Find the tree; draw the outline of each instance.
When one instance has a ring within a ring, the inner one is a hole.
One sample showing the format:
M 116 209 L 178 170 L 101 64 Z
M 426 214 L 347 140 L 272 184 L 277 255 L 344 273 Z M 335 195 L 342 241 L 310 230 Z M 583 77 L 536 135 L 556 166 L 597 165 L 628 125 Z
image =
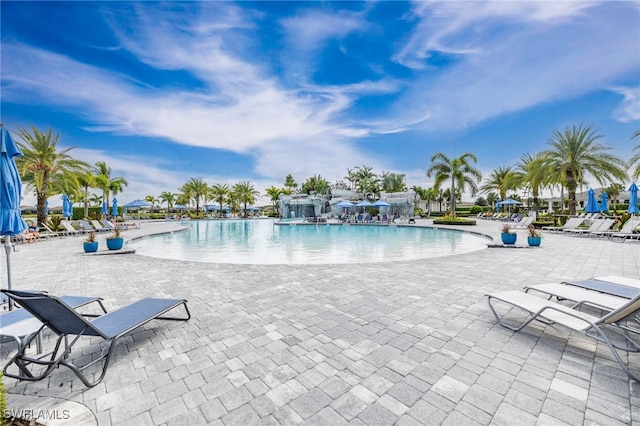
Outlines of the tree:
M 223 215 L 222 214 L 223 203 L 227 202 L 231 191 L 227 184 L 214 184 L 210 189 L 210 195 L 213 200 L 219 204 L 219 215 Z
M 531 190 L 531 194 L 533 199 L 534 209 L 537 212 L 539 208 L 539 196 L 542 189 L 547 186 L 550 181 L 550 171 L 544 153 L 540 152 L 533 155 L 529 154 L 524 154 L 516 165 L 516 170 L 514 173 L 518 183 L 518 186 L 522 186 Z
M 495 208 L 495 205 L 498 199 L 498 194 L 492 192 L 488 194 L 487 195 L 486 199 L 489 206 L 491 206 L 492 209 Z
M 261 194 L 254 187 L 250 182 L 246 181 L 242 181 L 235 184 L 232 191 L 235 199 L 244 206 L 244 214 L 246 218 L 247 212 L 247 205 L 255 203 L 256 197 Z
M 161 193 L 159 197 L 160 203 L 165 202 L 167 203 L 167 213 L 169 213 L 172 208 L 176 198 L 176 195 L 170 192 L 165 191 Z
M 630 160 L 628 166 L 631 169 L 635 163 L 637 163 L 634 170 L 633 170 L 631 175 L 634 180 L 640 178 L 640 145 L 636 145 L 636 147 L 632 150 L 637 153 L 635 153 Z M 631 139 L 635 139 L 636 137 L 640 137 L 640 130 L 637 130 L 631 137 Z
M 407 190 L 405 183 L 405 174 L 400 174 L 389 172 L 382 172 L 382 191 L 389 192 L 403 192 Z
M 617 213 L 616 208 L 617 203 L 619 194 L 624 190 L 624 186 L 619 183 L 613 183 L 603 190 L 607 195 L 609 197 L 610 203 L 613 207 L 614 213 Z
M 448 180 L 451 181 L 449 190 L 450 194 L 450 203 L 451 215 L 455 218 L 456 192 L 456 188 L 460 193 L 464 192 L 467 186 L 469 187 L 473 196 L 475 196 L 478 190 L 478 184 L 482 177 L 482 173 L 468 162 L 477 163 L 477 157 L 468 151 L 459 157 L 450 159 L 444 153 L 437 153 L 431 157 L 432 166 L 427 170 L 427 177 L 435 176 L 434 188 L 439 189 L 442 183 Z
M 379 180 L 377 174 L 373 173 L 373 168 L 368 166 L 363 165 L 355 167 L 355 171 L 353 173 L 353 177 L 355 180 L 355 190 L 360 193 L 364 197 L 366 193 L 379 193 Z
M 37 202 L 37 223 L 44 223 L 46 219 L 45 211 L 47 198 L 58 193 L 55 188 L 72 186 L 77 187 L 76 177 L 86 172 L 89 165 L 83 161 L 72 158 L 68 153 L 76 147 L 71 147 L 58 152 L 57 146 L 60 134 L 53 135 L 51 127 L 47 132 L 43 132 L 31 126 L 31 133 L 22 128 L 18 128 L 18 135 L 23 140 L 17 142 L 24 156 L 16 158 L 17 166 L 24 184 L 35 191 Z
M 145 201 L 150 204 L 152 209 L 156 206 L 155 205 L 159 200 L 152 195 L 148 195 L 146 196 L 144 201 Z
M 201 211 L 199 209 L 200 205 L 200 201 L 206 199 L 207 194 L 209 190 L 208 184 L 204 180 L 200 178 L 190 178 L 190 180 L 184 184 L 180 189 L 184 194 L 189 196 L 189 199 L 194 201 L 196 206 L 196 215 Z
M 272 185 L 266 189 L 266 193 L 270 198 L 271 203 L 272 201 L 272 208 L 274 212 L 278 203 L 280 194 L 282 194 L 282 189 L 276 187 Z
M 302 194 L 303 193 L 310 194 L 311 192 L 315 192 L 318 194 L 325 194 L 330 187 L 330 183 L 319 174 L 311 177 L 306 180 L 302 185 L 300 190 Z
M 550 142 L 550 148 L 544 154 L 551 169 L 563 182 L 567 189 L 569 197 L 569 215 L 576 215 L 576 190 L 579 184 L 584 181 L 585 172 L 591 174 L 603 187 L 606 182 L 623 181 L 627 179 L 624 161 L 608 152 L 613 148 L 596 142 L 602 137 L 593 130 L 591 125 L 585 127 L 581 126 L 566 127 L 562 132 L 558 130 L 553 130 L 553 138 Z
M 493 170 L 489 176 L 487 182 L 479 189 L 484 193 L 488 193 L 495 190 L 500 194 L 501 201 L 507 199 L 507 191 L 512 190 L 516 188 L 517 180 L 512 168 L 508 166 L 506 167 L 499 167 Z
M 112 169 L 104 162 L 96 162 L 94 171 L 95 179 L 98 188 L 102 189 L 103 193 L 103 199 L 106 200 L 107 205 L 107 209 L 109 209 L 111 192 L 115 196 L 124 189 L 122 188 L 128 185 L 128 183 L 124 177 L 111 177 Z
M 89 197 L 89 188 L 92 188 L 96 186 L 96 181 L 95 177 L 91 171 L 87 170 L 86 172 L 80 173 L 75 177 L 78 183 L 83 190 L 82 198 L 84 203 L 84 212 L 83 216 L 88 218 L 88 208 L 90 200 Z
M 486 206 L 488 205 L 487 200 L 483 197 L 479 197 L 474 201 L 475 205 L 480 206 Z
M 295 192 L 298 186 L 293 177 L 290 173 L 285 177 L 285 181 L 284 186 L 289 192 L 289 196 L 290 195 Z

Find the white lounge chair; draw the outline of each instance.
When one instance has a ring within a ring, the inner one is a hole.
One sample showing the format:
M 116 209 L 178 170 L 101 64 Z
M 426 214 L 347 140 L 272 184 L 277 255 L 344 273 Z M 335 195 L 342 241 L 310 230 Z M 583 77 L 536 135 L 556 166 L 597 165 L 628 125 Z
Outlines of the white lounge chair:
M 638 376 L 631 371 L 629 364 L 624 362 L 618 351 L 629 352 L 640 352 L 640 345 L 637 339 L 640 335 L 640 329 L 636 320 L 636 316 L 640 310 L 640 294 L 623 305 L 601 317 L 597 317 L 561 304 L 557 303 L 526 293 L 518 291 L 506 291 L 497 293 L 487 294 L 489 306 L 499 324 L 513 331 L 520 331 L 533 321 L 538 320 L 548 324 L 559 325 L 606 344 L 619 364 L 630 378 L 640 382 Z M 527 316 L 514 325 L 507 322 L 498 313 L 495 304 L 503 304 L 508 306 L 512 312 L 516 308 Z

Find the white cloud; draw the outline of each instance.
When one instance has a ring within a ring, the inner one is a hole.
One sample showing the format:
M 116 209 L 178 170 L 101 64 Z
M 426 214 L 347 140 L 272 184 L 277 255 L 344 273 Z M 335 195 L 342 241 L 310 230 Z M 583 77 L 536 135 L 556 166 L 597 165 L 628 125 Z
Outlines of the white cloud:
M 618 80 L 638 72 L 639 62 L 638 51 L 639 28 L 637 24 L 638 10 L 617 2 L 615 9 L 604 6 L 590 14 L 585 13 L 585 9 L 598 7 L 598 3 L 584 3 L 564 2 L 561 6 L 543 2 L 460 2 L 434 3 L 427 2 L 419 4 L 417 15 L 424 20 L 416 26 L 419 30 L 399 52 L 396 58 L 407 66 L 420 67 L 432 52 L 456 53 L 454 61 L 437 73 L 427 71 L 413 82 L 406 95 L 397 101 L 394 116 L 416 121 L 428 114 L 430 118 L 422 125 L 432 129 L 447 129 L 464 128 L 503 114 L 522 110 L 548 102 L 574 98 L 599 90 L 607 89 Z
M 617 120 L 625 123 L 640 120 L 640 87 L 618 87 L 611 90 L 622 95 L 623 99 L 618 108 L 614 111 L 613 116 Z

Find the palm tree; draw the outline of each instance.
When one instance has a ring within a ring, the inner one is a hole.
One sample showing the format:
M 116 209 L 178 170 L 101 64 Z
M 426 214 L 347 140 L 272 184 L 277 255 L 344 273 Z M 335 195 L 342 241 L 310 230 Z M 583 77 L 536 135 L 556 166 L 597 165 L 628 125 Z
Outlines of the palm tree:
M 635 168 L 632 172 L 632 179 L 636 179 L 640 178 L 640 145 L 636 145 L 636 146 L 633 150 L 634 152 L 638 151 L 632 157 L 629 162 L 629 168 L 632 168 L 633 164 L 637 163 Z M 637 130 L 631 137 L 631 139 L 635 139 L 636 137 L 640 137 L 640 130 Z
M 260 195 L 259 191 L 255 190 L 254 185 L 247 181 L 242 181 L 234 185 L 232 191 L 235 199 L 244 206 L 244 212 L 245 218 L 247 213 L 247 205 L 255 203 L 256 197 Z
M 566 127 L 562 132 L 557 130 L 553 130 L 553 138 L 550 142 L 550 148 L 544 154 L 547 159 L 547 163 L 551 168 L 562 180 L 567 189 L 569 197 L 569 215 L 576 215 L 576 190 L 579 184 L 583 182 L 585 172 L 589 173 L 603 186 L 608 181 L 623 181 L 627 179 L 624 161 L 614 155 L 608 153 L 611 147 L 597 143 L 602 136 L 597 134 L 591 125 L 585 127 L 581 126 Z
M 355 187 L 356 191 L 363 195 L 363 199 L 366 193 L 379 193 L 379 180 L 377 174 L 373 173 L 373 168 L 368 166 L 363 165 L 362 167 L 359 166 L 355 167 L 355 171 L 352 178 L 356 179 L 355 180 Z
M 89 198 L 90 203 L 95 206 L 100 206 L 103 200 L 102 196 L 97 194 L 91 194 Z
M 28 187 L 33 188 L 36 194 L 37 204 L 37 223 L 44 223 L 46 219 L 45 211 L 46 201 L 49 196 L 57 194 L 56 187 L 77 187 L 76 176 L 86 172 L 89 166 L 87 163 L 73 158 L 68 154 L 74 147 L 58 151 L 57 146 L 60 134 L 52 135 L 51 127 L 46 134 L 31 126 L 31 133 L 22 128 L 18 128 L 18 135 L 22 140 L 18 144 L 24 156 L 16 158 L 16 162 L 22 179 Z
M 315 192 L 319 194 L 325 194 L 327 190 L 330 186 L 328 181 L 318 174 L 311 177 L 307 179 L 307 181 L 302 184 L 300 192 L 303 193 L 310 194 L 311 192 Z
M 195 201 L 196 209 L 196 214 L 200 213 L 199 212 L 200 202 L 201 199 L 206 199 L 206 196 L 209 190 L 208 184 L 204 180 L 200 178 L 192 178 L 179 189 L 185 194 L 188 194 L 190 198 Z
M 491 174 L 489 175 L 488 180 L 480 189 L 483 193 L 488 193 L 496 190 L 500 194 L 501 200 L 505 200 L 507 197 L 507 191 L 515 189 L 516 187 L 517 180 L 512 167 L 508 166 L 506 167 L 499 167 L 493 170 Z
M 103 193 L 103 198 L 107 204 L 107 211 L 109 208 L 110 198 L 111 192 L 114 197 L 118 193 L 122 191 L 124 187 L 128 185 L 128 183 L 124 177 L 111 177 L 112 169 L 104 162 L 96 162 L 94 172 L 96 184 L 98 188 L 102 189 Z
M 405 178 L 405 174 L 400 174 L 389 172 L 382 172 L 382 191 L 389 192 L 401 192 L 406 191 Z
M 83 191 L 82 197 L 84 202 L 84 217 L 88 217 L 89 197 L 89 188 L 92 188 L 96 186 L 96 181 L 95 177 L 91 171 L 86 171 L 83 173 L 79 173 L 76 177 L 78 184 L 82 187 Z
M 531 191 L 531 195 L 533 199 L 534 209 L 537 212 L 539 208 L 539 199 L 540 191 L 547 186 L 550 180 L 550 173 L 545 156 L 541 151 L 533 155 L 529 154 L 524 154 L 516 165 L 515 175 L 519 186 L 523 186 Z
M 214 184 L 210 189 L 210 195 L 213 200 L 219 204 L 219 215 L 223 215 L 222 214 L 223 203 L 227 202 L 231 191 L 227 184 Z
M 146 196 L 145 197 L 145 201 L 151 205 L 152 211 L 155 207 L 155 205 L 159 200 L 152 195 L 148 195 Z
M 271 187 L 266 188 L 266 195 L 269 196 L 272 203 L 272 208 L 274 212 L 276 209 L 277 204 L 279 201 L 279 197 L 281 193 L 282 195 L 282 189 L 278 188 L 274 186 L 269 186 Z
M 477 184 L 481 181 L 482 173 L 468 162 L 472 161 L 477 164 L 477 157 L 468 151 L 459 157 L 450 159 L 444 153 L 437 153 L 431 157 L 432 166 L 427 170 L 427 177 L 435 176 L 434 188 L 439 188 L 442 183 L 447 180 L 451 179 L 450 192 L 450 201 L 451 215 L 455 218 L 456 188 L 461 194 L 467 186 L 471 189 L 472 196 L 475 196 L 478 190 Z
M 618 199 L 619 194 L 624 190 L 624 186 L 620 183 L 613 183 L 603 190 L 607 195 L 609 197 L 610 203 L 613 207 L 613 211 L 617 214 L 616 207 Z
M 167 213 L 169 213 L 172 208 L 176 198 L 176 195 L 170 192 L 165 191 L 160 194 L 159 199 L 161 203 L 166 201 L 167 205 Z

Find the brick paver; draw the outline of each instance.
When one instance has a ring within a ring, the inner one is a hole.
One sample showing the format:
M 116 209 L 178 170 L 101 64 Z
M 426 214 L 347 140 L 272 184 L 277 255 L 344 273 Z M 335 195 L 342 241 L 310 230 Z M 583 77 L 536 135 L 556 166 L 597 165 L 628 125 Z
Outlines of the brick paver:
M 121 341 L 103 383 L 88 390 L 64 367 L 53 372 L 50 380 L 24 383 L 4 378 L 10 409 L 66 409 L 73 416 L 67 424 L 207 424 L 236 425 L 255 424 L 364 425 L 469 424 L 631 424 L 640 422 L 640 384 L 631 382 L 604 347 L 566 330 L 535 323 L 517 334 L 497 325 L 483 296 L 488 292 L 518 289 L 525 285 L 611 274 L 640 279 L 640 243 L 621 243 L 546 233 L 540 249 L 488 249 L 460 255 L 404 262 L 342 265 L 241 265 L 195 263 L 149 258 L 133 254 L 92 256 L 81 253 L 81 238 L 69 237 L 18 246 L 12 258 L 14 288 L 40 288 L 52 293 L 102 296 L 109 310 L 146 296 L 187 298 L 193 319 L 185 323 L 154 321 Z M 157 232 L 178 230 L 179 224 L 143 222 L 142 229 L 125 232 L 126 239 Z M 499 224 L 482 220 L 474 230 L 498 238 Z M 84 344 L 84 356 L 90 356 L 97 347 L 89 338 Z M 0 359 L 7 360 L 15 349 L 3 344 Z M 633 368 L 639 369 L 638 357 L 631 356 Z

